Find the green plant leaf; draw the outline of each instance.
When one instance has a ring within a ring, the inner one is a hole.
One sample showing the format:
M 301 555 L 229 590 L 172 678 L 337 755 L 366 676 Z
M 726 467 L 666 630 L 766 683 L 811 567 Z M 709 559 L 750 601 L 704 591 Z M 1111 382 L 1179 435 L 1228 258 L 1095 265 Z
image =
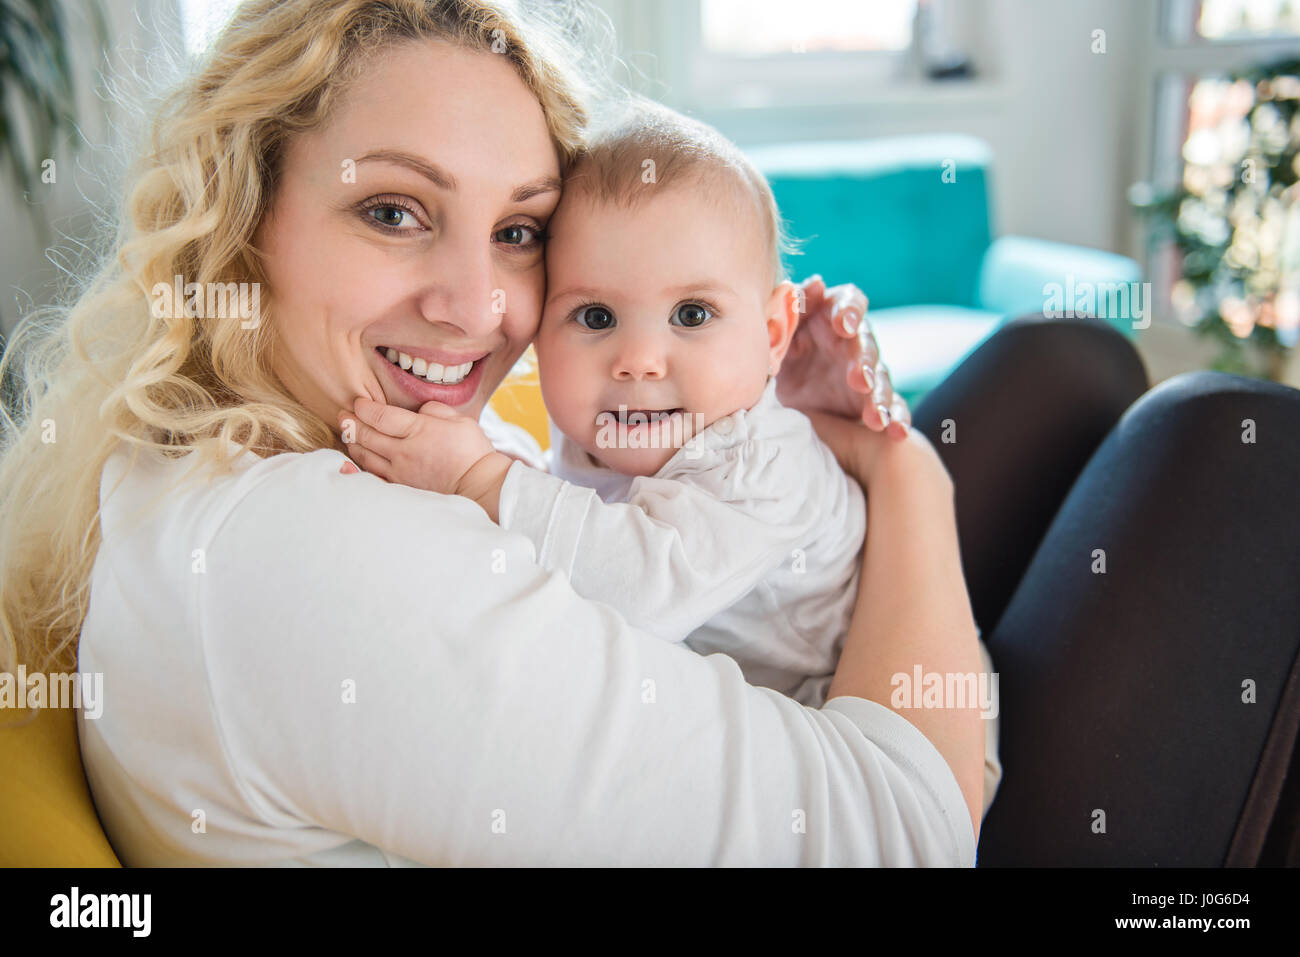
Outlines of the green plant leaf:
M 87 57 L 71 37 L 66 0 L 0 0 L 0 153 L 23 191 L 30 194 L 34 186 L 34 173 L 44 159 L 52 158 L 61 137 L 75 141 L 78 133 L 76 116 L 74 59 L 88 60 L 97 67 L 108 45 L 107 20 L 99 0 L 80 0 L 90 26 L 94 58 Z M 15 121 L 19 113 L 26 118 L 26 137 Z

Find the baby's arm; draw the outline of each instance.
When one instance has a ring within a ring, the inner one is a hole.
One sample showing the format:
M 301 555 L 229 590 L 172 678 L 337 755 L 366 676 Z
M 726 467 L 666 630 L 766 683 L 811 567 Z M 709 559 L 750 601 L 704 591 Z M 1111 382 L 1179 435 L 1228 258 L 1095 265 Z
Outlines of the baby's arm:
M 507 472 L 516 459 L 495 449 L 478 422 L 438 402 L 425 403 L 418 413 L 358 397 L 352 415 L 340 413 L 340 430 L 350 456 L 366 470 L 388 481 L 445 494 L 456 494 L 475 500 L 497 522 L 500 493 Z
M 679 641 L 745 595 L 785 561 L 794 559 L 792 552 L 817 519 L 817 506 L 801 495 L 728 501 L 714 491 L 708 473 L 671 479 L 642 477 L 635 480 L 628 504 L 603 502 L 595 491 L 519 465 L 510 469 L 499 498 L 501 528 L 525 535 L 535 543 L 538 564 L 565 573 L 578 593 L 614 606 L 630 623 L 669 641 Z M 720 465 L 713 477 L 718 478 L 728 470 Z
M 812 496 L 791 493 L 796 481 L 776 482 L 783 493 L 723 494 L 734 463 L 722 463 L 700 474 L 677 479 L 638 478 L 628 504 L 605 504 L 593 490 L 569 483 L 495 451 L 477 422 L 439 403 L 428 403 L 417 413 L 358 398 L 350 442 L 346 415 L 339 418 L 350 455 L 365 469 L 391 482 L 472 498 L 504 528 L 532 539 L 540 566 L 564 572 L 579 595 L 615 606 L 630 623 L 670 641 L 679 641 L 748 592 L 792 554 L 819 516 Z

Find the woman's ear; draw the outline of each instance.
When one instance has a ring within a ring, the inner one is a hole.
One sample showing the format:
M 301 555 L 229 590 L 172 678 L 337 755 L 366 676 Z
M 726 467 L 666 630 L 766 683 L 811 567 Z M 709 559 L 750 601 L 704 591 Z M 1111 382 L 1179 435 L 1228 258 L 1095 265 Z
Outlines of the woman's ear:
M 779 370 L 799 322 L 799 290 L 791 281 L 787 280 L 777 285 L 769 297 L 766 312 L 766 322 L 769 339 L 769 355 L 771 372 L 774 376 Z

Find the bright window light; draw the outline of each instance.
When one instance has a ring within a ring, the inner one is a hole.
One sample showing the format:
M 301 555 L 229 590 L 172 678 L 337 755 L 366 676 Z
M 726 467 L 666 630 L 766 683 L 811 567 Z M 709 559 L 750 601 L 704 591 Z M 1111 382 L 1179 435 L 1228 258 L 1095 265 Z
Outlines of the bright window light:
M 1295 0 L 1202 0 L 1199 20 L 1197 28 L 1201 36 L 1213 40 L 1248 37 L 1282 36 L 1300 34 L 1300 3 Z
M 182 25 L 187 52 L 194 57 L 202 55 L 221 30 L 230 21 L 241 0 L 180 0 Z
M 711 52 L 747 56 L 759 56 L 796 52 L 900 51 L 909 48 L 917 0 L 874 0 L 870 3 L 853 0 L 700 0 L 703 46 Z

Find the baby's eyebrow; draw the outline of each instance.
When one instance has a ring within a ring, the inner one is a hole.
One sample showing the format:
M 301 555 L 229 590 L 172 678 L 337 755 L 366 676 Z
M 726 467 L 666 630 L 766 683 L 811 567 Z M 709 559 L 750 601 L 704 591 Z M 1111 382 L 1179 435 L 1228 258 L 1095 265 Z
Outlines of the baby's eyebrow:
M 674 296 L 684 296 L 692 293 L 711 292 L 722 292 L 733 296 L 737 295 L 731 287 L 718 281 L 705 279 L 665 288 L 665 293 Z
M 571 297 L 596 298 L 601 295 L 601 291 L 590 287 L 570 287 L 561 291 L 548 294 L 548 300 L 557 300 Z

